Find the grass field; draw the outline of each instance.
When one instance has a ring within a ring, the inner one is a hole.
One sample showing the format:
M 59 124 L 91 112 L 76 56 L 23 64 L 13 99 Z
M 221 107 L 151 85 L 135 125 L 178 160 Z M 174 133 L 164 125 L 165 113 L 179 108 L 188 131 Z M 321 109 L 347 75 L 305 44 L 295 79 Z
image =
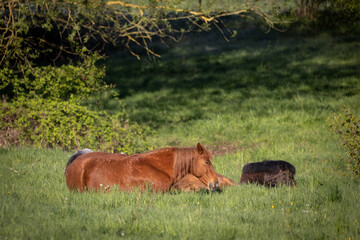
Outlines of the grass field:
M 115 189 L 108 194 L 96 193 L 81 194 L 68 191 L 65 183 L 64 170 L 67 161 L 73 152 L 66 152 L 56 149 L 43 150 L 23 147 L 19 148 L 0 149 L 0 209 L 0 239 L 360 239 L 360 179 L 354 178 L 347 169 L 346 156 L 336 135 L 330 133 L 327 119 L 341 113 L 342 105 L 348 106 L 356 113 L 360 115 L 360 39 L 353 36 L 333 36 L 328 33 L 304 36 L 293 33 L 276 33 L 265 35 L 250 31 L 227 43 L 214 33 L 194 36 L 171 48 L 159 49 L 163 57 L 152 63 L 145 56 L 141 62 L 118 53 L 113 55 L 107 62 L 107 82 L 116 83 L 121 99 L 117 101 L 98 97 L 98 101 L 110 111 L 116 111 L 119 103 L 124 104 L 132 120 L 151 127 L 155 133 L 148 138 L 154 147 L 175 146 L 194 146 L 199 141 L 214 152 L 213 164 L 217 172 L 238 181 L 244 164 L 265 159 L 282 159 L 290 162 L 297 167 L 296 179 L 298 184 L 296 188 L 283 187 L 270 189 L 254 185 L 245 185 L 227 188 L 221 193 L 196 193 L 156 194 L 149 192 L 119 192 Z

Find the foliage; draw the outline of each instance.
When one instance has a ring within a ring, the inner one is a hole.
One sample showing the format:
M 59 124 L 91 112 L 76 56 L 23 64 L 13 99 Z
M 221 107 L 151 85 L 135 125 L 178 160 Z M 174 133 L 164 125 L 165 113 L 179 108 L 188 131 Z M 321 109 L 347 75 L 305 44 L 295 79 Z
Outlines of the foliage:
M 360 19 L 360 1 L 356 0 L 297 0 L 298 10 L 298 15 L 302 17 L 306 18 L 311 21 L 315 21 L 321 24 L 333 26 L 350 25 L 356 24 Z
M 99 54 L 91 49 L 97 44 L 91 23 L 91 18 L 97 18 L 97 12 L 90 13 L 84 4 L 77 1 L 45 1 L 41 0 L 27 1 L 8 0 L 1 3 L 0 33 L 2 37 L 0 41 L 0 93 L 7 95 L 10 99 L 24 96 L 56 99 L 81 98 L 98 90 L 106 87 L 102 81 L 105 69 L 94 64 L 101 58 Z M 83 30 L 87 26 L 89 30 Z
M 15 99 L 22 97 L 31 98 L 39 97 L 38 98 L 57 100 L 56 99 L 63 101 L 74 99 L 84 99 L 91 94 L 92 94 L 109 87 L 102 81 L 105 74 L 105 68 L 96 65 L 96 61 L 100 58 L 97 54 L 93 54 L 84 58 L 82 62 L 77 62 L 73 64 L 67 64 L 57 67 L 49 65 L 45 66 L 36 66 L 29 68 L 24 68 L 24 75 L 18 75 L 13 73 L 15 72 L 7 67 L 0 70 L 0 76 L 3 80 L 0 86 L 6 89 L 7 94 Z
M 110 115 L 104 112 L 96 112 L 88 110 L 72 100 L 65 101 L 36 98 L 28 99 L 24 98 L 20 98 L 12 103 L 3 102 L 0 109 L 0 145 L 4 146 L 13 145 L 31 145 L 39 147 L 61 147 L 64 149 L 84 148 L 84 147 L 114 152 L 119 152 L 132 153 L 146 150 L 148 147 L 145 140 L 147 133 L 147 129 L 134 124 L 129 124 L 127 118 L 125 111 L 119 111 L 114 115 Z
M 356 176 L 360 176 L 360 117 L 355 116 L 353 112 L 351 112 L 349 108 L 345 107 L 344 106 L 343 113 L 330 119 L 329 120 L 331 131 L 339 135 L 343 146 L 347 153 L 349 163 L 352 169 Z
M 353 24 L 360 21 L 360 2 L 356 0 L 338 0 L 334 2 L 335 8 L 339 10 L 339 15 L 340 15 L 337 19 L 340 21 L 345 21 L 350 24 L 353 23 Z
M 143 48 L 151 55 L 159 56 L 149 48 L 148 44 L 156 37 L 169 38 L 178 41 L 184 33 L 194 30 L 208 30 L 212 24 L 219 28 L 222 20 L 216 20 L 223 16 L 243 14 L 249 12 L 254 12 L 262 17 L 270 26 L 274 26 L 275 17 L 279 7 L 275 8 L 273 15 L 266 12 L 274 3 L 258 5 L 256 0 L 240 2 L 233 0 L 224 4 L 208 1 L 201 5 L 201 11 L 195 11 L 200 7 L 192 1 L 183 0 L 153 1 L 131 1 L 127 3 L 120 1 L 106 1 L 94 0 L 90 1 L 74 0 L 57 1 L 31 0 L 7 0 L 0 3 L 0 33 L 2 37 L 0 41 L 0 67 L 5 67 L 12 70 L 17 74 L 26 74 L 34 64 L 49 64 L 58 65 L 75 58 L 81 60 L 87 55 L 111 46 L 126 48 L 134 55 L 139 58 L 139 54 L 135 53 L 136 46 Z

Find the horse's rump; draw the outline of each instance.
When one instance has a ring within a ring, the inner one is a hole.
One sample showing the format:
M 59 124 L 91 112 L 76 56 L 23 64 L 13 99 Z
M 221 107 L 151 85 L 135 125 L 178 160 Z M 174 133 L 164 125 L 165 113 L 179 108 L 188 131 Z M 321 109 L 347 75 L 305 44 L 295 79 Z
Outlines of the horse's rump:
M 76 152 L 70 157 L 67 163 L 66 168 L 78 157 L 81 155 L 93 152 L 91 149 L 86 149 L 88 148 L 84 149 L 83 149 Z

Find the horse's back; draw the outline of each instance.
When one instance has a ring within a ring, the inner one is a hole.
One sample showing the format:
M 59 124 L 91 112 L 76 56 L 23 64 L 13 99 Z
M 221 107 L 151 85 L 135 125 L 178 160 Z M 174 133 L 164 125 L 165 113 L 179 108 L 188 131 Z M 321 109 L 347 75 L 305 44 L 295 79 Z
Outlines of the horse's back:
M 124 154 L 115 154 L 99 152 L 91 152 L 86 154 L 80 155 L 69 164 L 66 169 L 65 173 L 67 186 L 72 190 L 77 189 L 83 192 L 87 186 L 87 189 L 90 181 L 91 183 L 92 175 L 96 175 L 100 170 L 103 171 L 107 169 L 102 166 L 112 161 L 120 161 L 126 159 L 128 156 Z M 105 177 L 108 175 L 104 174 L 102 175 Z
M 128 156 L 123 154 L 117 154 L 97 152 L 92 152 L 81 156 L 80 156 L 67 167 L 66 172 L 66 182 L 70 190 L 74 189 L 78 189 L 81 191 L 92 189 L 105 189 L 114 185 L 116 185 L 122 190 L 128 190 L 134 187 L 146 188 L 149 184 L 162 191 L 167 191 L 171 184 L 171 177 L 165 171 L 161 170 L 165 163 L 161 163 L 157 160 L 158 156 L 154 156 L 155 152 L 151 154 L 148 153 Z

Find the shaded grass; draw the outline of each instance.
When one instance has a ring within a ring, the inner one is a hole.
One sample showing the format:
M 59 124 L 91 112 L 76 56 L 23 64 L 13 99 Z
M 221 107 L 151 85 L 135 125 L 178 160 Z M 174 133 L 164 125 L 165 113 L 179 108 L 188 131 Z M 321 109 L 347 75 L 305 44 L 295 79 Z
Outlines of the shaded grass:
M 330 110 L 338 109 L 344 98 L 350 99 L 354 97 L 349 104 L 355 108 L 359 90 L 358 82 L 360 74 L 358 58 L 360 45 L 358 40 L 347 41 L 341 38 L 333 38 L 327 35 L 310 38 L 300 38 L 296 36 L 272 37 L 272 38 L 251 43 L 240 40 L 229 43 L 230 47 L 224 43 L 212 46 L 212 37 L 208 40 L 200 36 L 201 47 L 195 39 L 194 48 L 187 42 L 163 54 L 163 58 L 154 63 L 140 62 L 115 58 L 109 61 L 109 70 L 108 81 L 116 84 L 120 94 L 133 120 L 150 126 L 154 128 L 169 127 L 188 122 L 196 122 L 213 118 L 218 114 L 232 114 L 241 115 L 254 111 L 265 115 L 271 108 L 275 111 L 291 109 L 295 111 L 299 109 L 319 111 L 318 107 Z M 207 51 L 210 47 L 216 49 Z M 268 104 L 262 104 L 265 102 L 272 101 Z M 280 106 L 273 105 L 278 102 Z

